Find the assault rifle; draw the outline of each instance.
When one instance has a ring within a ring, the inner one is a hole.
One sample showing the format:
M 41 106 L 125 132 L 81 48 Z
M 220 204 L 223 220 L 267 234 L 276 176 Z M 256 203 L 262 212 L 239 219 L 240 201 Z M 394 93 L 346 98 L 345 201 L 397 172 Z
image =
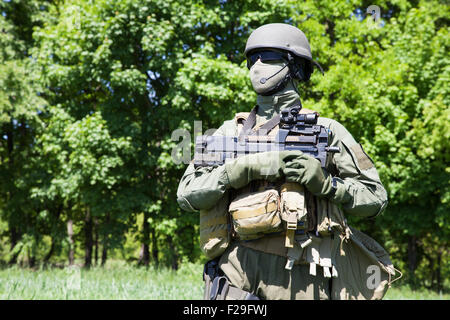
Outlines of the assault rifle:
M 268 121 L 279 125 L 279 130 L 277 134 L 273 136 L 266 135 L 267 130 L 262 134 L 258 134 L 261 130 L 251 135 L 250 130 L 254 123 L 249 125 L 244 124 L 243 133 L 239 136 L 229 136 L 203 135 L 196 138 L 194 161 L 194 166 L 218 166 L 238 157 L 254 153 L 273 151 L 294 150 L 298 150 L 315 158 L 320 161 L 322 167 L 326 167 L 327 157 L 327 153 L 339 153 L 341 148 L 329 146 L 329 130 L 323 126 L 316 124 L 319 116 L 317 113 L 300 114 L 301 106 L 294 106 L 282 111 L 280 115 Z M 253 111 L 253 123 L 255 120 L 255 108 Z M 251 113 L 247 121 L 252 117 Z

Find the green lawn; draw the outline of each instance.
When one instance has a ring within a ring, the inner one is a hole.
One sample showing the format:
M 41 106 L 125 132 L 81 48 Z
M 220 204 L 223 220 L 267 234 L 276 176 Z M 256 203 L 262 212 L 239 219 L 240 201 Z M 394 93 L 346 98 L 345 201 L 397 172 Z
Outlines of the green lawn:
M 0 270 L 0 299 L 87 299 L 91 300 L 126 299 L 201 299 L 203 295 L 203 285 L 201 267 L 191 264 L 185 264 L 176 273 L 168 269 L 140 268 L 129 266 L 109 266 L 105 268 L 94 268 L 87 270 L 77 268 L 67 269 L 54 269 L 34 271 L 18 268 L 11 268 Z
M 11 268 L 0 269 L 0 299 L 51 299 L 55 300 L 64 299 L 158 299 L 202 299 L 203 293 L 202 266 L 198 264 L 183 264 L 181 268 L 175 272 L 169 269 L 139 268 L 119 263 L 112 263 L 103 268 L 94 268 L 87 270 L 77 268 L 67 269 L 46 269 L 35 271 L 15 267 Z M 397 285 L 389 290 L 385 299 L 441 299 L 450 300 L 450 294 L 441 294 L 425 290 L 413 291 L 406 287 L 401 287 Z
M 406 286 L 400 287 L 393 285 L 393 287 L 389 289 L 383 300 L 450 300 L 450 294 L 446 293 L 447 294 L 439 293 L 434 291 L 423 289 L 415 291 Z

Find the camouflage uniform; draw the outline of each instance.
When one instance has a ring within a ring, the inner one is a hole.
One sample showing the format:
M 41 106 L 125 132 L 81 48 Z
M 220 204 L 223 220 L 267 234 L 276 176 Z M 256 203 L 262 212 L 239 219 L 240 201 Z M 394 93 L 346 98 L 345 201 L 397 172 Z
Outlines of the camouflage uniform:
M 286 259 L 281 255 L 271 254 L 253 249 L 240 242 L 232 242 L 220 259 L 220 267 L 234 286 L 253 293 L 265 299 L 331 299 L 330 278 L 325 278 L 321 273 L 315 276 L 309 275 L 309 268 L 307 264 L 298 264 L 288 273 L 285 268 Z M 387 194 L 381 183 L 376 170 L 371 161 L 364 153 L 361 147 L 344 127 L 335 120 L 319 117 L 320 124 L 330 128 L 332 132 L 331 145 L 341 146 L 341 152 L 333 156 L 333 165 L 336 167 L 329 170 L 337 170 L 345 189 L 344 197 L 348 199 L 342 207 L 344 213 L 367 217 L 372 217 L 380 213 L 387 204 Z M 218 201 L 225 201 L 222 197 L 228 188 L 227 175 L 223 166 L 214 168 L 210 167 L 202 167 L 196 168 L 190 163 L 181 180 L 178 191 L 178 201 L 181 207 L 188 211 L 196 211 L 202 209 L 208 209 Z M 298 99 L 297 93 L 291 90 L 287 90 L 277 95 L 267 97 L 259 96 L 257 101 L 259 106 L 257 124 L 267 120 L 284 108 L 292 106 Z M 220 127 L 215 134 L 228 135 L 236 135 L 237 126 L 235 120 L 228 120 Z M 334 236 L 334 242 L 341 242 L 340 236 Z M 260 242 L 263 240 L 255 240 L 251 242 Z
M 372 161 L 348 131 L 337 121 L 319 116 L 318 124 L 331 130 L 330 145 L 340 147 L 341 152 L 334 155 L 326 169 L 337 181 L 336 191 L 332 198 L 314 196 L 310 199 L 316 213 L 315 230 L 311 245 L 305 249 L 299 249 L 295 264 L 291 270 L 286 270 L 286 260 L 290 253 L 285 246 L 285 235 L 270 235 L 250 241 L 244 241 L 234 238 L 213 244 L 220 248 L 220 253 L 204 251 L 209 258 L 221 254 L 219 264 L 220 268 L 229 280 L 232 286 L 254 294 L 263 299 L 363 299 L 382 298 L 386 291 L 391 277 L 395 272 L 387 254 L 376 242 L 360 232 L 349 227 L 346 222 L 345 213 L 364 217 L 375 217 L 387 206 L 387 195 Z M 200 210 L 201 219 L 214 207 L 228 208 L 230 192 L 237 191 L 231 186 L 230 175 L 225 165 L 217 167 L 196 167 L 191 163 L 181 179 L 177 194 L 177 201 L 182 209 L 193 212 Z M 301 103 L 294 81 L 284 84 L 278 92 L 268 95 L 260 94 L 264 81 L 257 82 L 258 78 L 253 78 L 254 88 L 258 92 L 257 105 L 256 126 L 266 122 L 284 109 Z M 237 118 L 227 121 L 216 131 L 215 135 L 236 136 L 240 133 Z M 381 271 L 379 278 L 374 285 L 370 287 L 370 275 L 366 272 L 371 265 L 377 265 Z M 301 32 L 297 28 L 293 34 L 301 38 L 300 45 L 306 48 L 302 56 L 310 59 L 309 43 Z M 222 222 L 222 229 L 216 227 L 210 237 L 227 234 L 226 222 Z M 256 49 L 265 38 L 254 36 L 252 43 Z M 280 86 L 277 79 L 271 78 L 277 90 Z M 273 70 L 277 68 L 276 64 L 267 66 Z M 245 186 L 236 193 L 246 192 Z M 276 23 L 276 28 L 285 26 Z

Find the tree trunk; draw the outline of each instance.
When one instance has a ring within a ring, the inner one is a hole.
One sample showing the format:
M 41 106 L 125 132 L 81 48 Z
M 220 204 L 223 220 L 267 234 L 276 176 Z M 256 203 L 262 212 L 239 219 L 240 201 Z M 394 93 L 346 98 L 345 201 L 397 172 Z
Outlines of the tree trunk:
M 98 250 L 99 244 L 98 237 L 99 239 L 98 230 L 98 221 L 99 220 L 95 219 L 94 226 L 94 262 L 95 266 L 98 266 Z
M 442 289 L 441 276 L 441 266 L 442 256 L 441 252 L 439 252 L 437 258 L 437 265 L 436 274 L 437 284 L 437 288 L 436 288 L 439 293 Z
M 70 218 L 67 222 L 67 230 L 69 242 L 69 252 L 68 256 L 69 262 L 69 266 L 72 266 L 74 263 L 74 249 L 73 230 L 73 222 Z
M 415 276 L 414 274 L 417 267 L 417 237 L 415 236 L 410 236 L 408 239 L 408 265 L 411 277 L 413 284 L 415 284 Z
M 144 244 L 141 244 L 140 250 L 139 251 L 138 264 L 141 265 L 143 260 L 144 252 Z
M 10 251 L 13 251 L 15 247 L 18 243 L 20 239 L 20 235 L 17 231 L 17 228 L 13 227 L 10 227 L 10 238 L 11 242 Z M 14 254 L 13 254 L 8 262 L 8 263 L 12 265 L 17 263 L 17 258 L 20 252 L 21 251 L 19 251 Z
M 87 206 L 85 213 L 85 256 L 84 267 L 86 268 L 90 268 L 92 263 L 92 259 L 93 239 L 93 234 L 92 236 L 93 226 L 92 219 L 89 206 L 88 208 Z
M 52 237 L 50 238 L 51 244 L 51 246 L 49 251 L 44 258 L 44 264 L 48 264 L 49 261 L 54 252 L 55 248 L 55 244 Z
M 159 262 L 158 259 L 158 248 L 157 244 L 156 233 L 154 228 L 151 228 L 150 234 L 151 232 L 152 250 L 152 257 L 153 263 L 157 266 Z
M 434 286 L 435 288 L 434 282 L 435 284 L 435 274 L 436 276 L 435 267 L 435 262 L 433 258 L 431 256 L 427 255 L 425 257 L 427 258 L 430 264 L 431 275 L 431 279 L 429 289 L 431 290 L 435 289 Z
M 48 264 L 50 259 L 55 252 L 56 251 L 58 251 L 59 246 L 59 241 L 56 242 L 58 242 L 56 245 L 54 239 L 55 236 L 58 240 L 60 238 L 52 233 L 50 235 L 51 246 L 49 251 L 44 258 L 44 265 Z M 52 214 L 54 211 L 55 215 L 55 219 L 59 221 L 63 208 L 63 203 L 60 203 L 57 208 L 56 211 L 51 210 Z
M 170 236 L 168 236 L 167 239 L 168 245 L 172 254 L 171 260 L 171 266 L 173 270 L 178 270 L 178 255 L 176 251 L 175 247 L 173 243 L 173 238 Z
M 102 266 L 104 266 L 106 262 L 107 258 L 107 251 L 108 249 L 106 244 L 105 244 L 102 249 L 101 265 Z
M 36 262 L 35 251 L 33 247 L 29 248 L 28 249 L 28 264 L 29 268 L 33 268 L 35 266 Z
M 108 233 L 106 231 L 103 236 L 102 247 L 102 253 L 101 262 L 101 266 L 104 266 L 106 262 L 107 258 L 108 245 L 109 245 L 108 237 Z M 106 226 L 105 230 L 108 230 L 108 226 L 110 222 L 110 212 L 106 213 L 105 222 L 105 226 Z
M 14 153 L 13 155 L 14 147 L 13 118 L 12 120 L 12 116 L 9 123 L 5 125 L 6 135 L 7 139 L 8 161 L 8 168 L 7 172 L 9 172 L 11 176 L 7 176 L 11 183 L 15 180 L 13 175 L 14 169 Z M 11 242 L 11 252 L 15 247 L 20 239 L 20 235 L 17 229 L 14 225 L 12 221 L 9 221 L 10 238 Z M 12 255 L 9 261 L 9 264 L 16 264 L 19 251 Z M 6 202 L 10 201 L 12 197 L 12 190 L 6 192 Z
M 150 228 L 148 220 L 149 216 L 149 213 L 144 213 L 143 225 L 142 238 L 141 255 L 139 260 L 139 264 L 141 264 L 147 266 L 149 265 L 150 257 L 149 248 L 150 232 Z

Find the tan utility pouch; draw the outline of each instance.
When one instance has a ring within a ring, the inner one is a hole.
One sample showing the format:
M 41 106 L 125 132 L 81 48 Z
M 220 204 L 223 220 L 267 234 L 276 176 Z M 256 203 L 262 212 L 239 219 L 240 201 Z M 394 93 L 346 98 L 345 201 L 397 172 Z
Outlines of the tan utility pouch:
M 281 218 L 285 221 L 286 237 L 286 247 L 293 247 L 295 232 L 298 229 L 303 230 L 306 228 L 307 212 L 305 198 L 304 187 L 298 183 L 288 182 L 282 185 L 280 190 L 281 192 Z
M 285 267 L 287 270 L 291 270 L 294 264 L 304 259 L 304 248 L 310 244 L 311 240 L 307 230 L 308 225 L 306 200 L 304 187 L 298 183 L 286 182 L 280 187 L 281 195 L 281 217 L 284 222 L 284 229 L 286 230 L 285 241 L 285 246 L 287 249 L 287 262 Z
M 200 248 L 207 258 L 212 259 L 221 255 L 229 245 L 231 238 L 229 230 L 228 215 L 228 192 L 226 192 L 221 200 L 213 207 L 207 210 L 200 210 Z
M 282 231 L 282 226 L 280 217 L 279 204 L 280 199 L 278 191 L 275 189 L 268 189 L 268 190 L 242 194 L 237 196 L 230 204 L 229 211 L 231 217 L 234 230 L 239 239 L 244 240 L 253 240 L 264 236 L 265 234 Z

